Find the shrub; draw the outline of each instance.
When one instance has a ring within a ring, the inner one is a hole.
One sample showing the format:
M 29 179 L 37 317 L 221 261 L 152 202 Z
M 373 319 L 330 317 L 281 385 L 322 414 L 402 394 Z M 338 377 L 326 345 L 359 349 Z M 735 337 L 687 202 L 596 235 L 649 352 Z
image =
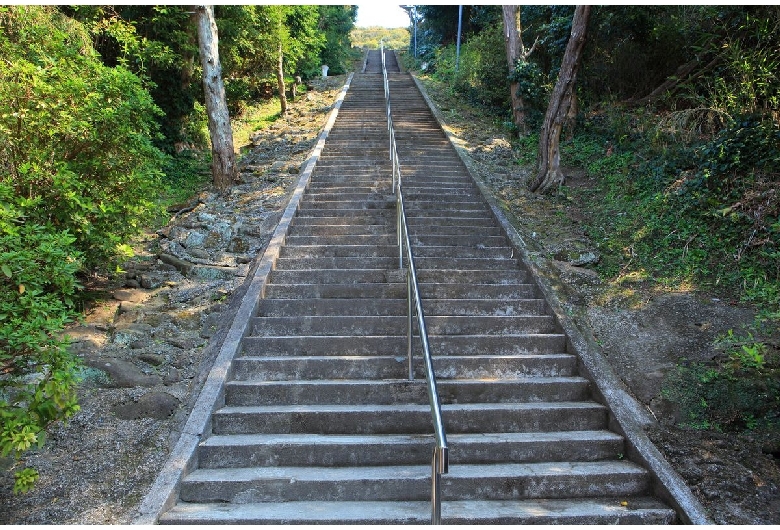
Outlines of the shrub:
M 67 231 L 60 231 L 55 227 L 28 223 L 25 212 L 36 205 L 35 201 L 21 200 L 22 206 L 13 203 L 12 189 L 0 182 L 0 454 L 19 458 L 29 447 L 42 445 L 45 439 L 45 430 L 50 423 L 70 416 L 79 409 L 75 397 L 75 369 L 78 361 L 66 350 L 66 342 L 56 337 L 65 324 L 75 317 L 74 298 L 78 286 L 75 276 L 81 265 L 81 254 L 72 247 L 75 240 Z M 37 474 L 33 469 L 24 469 L 16 474 L 15 492 L 29 490 Z
M 78 362 L 59 335 L 66 324 L 76 317 L 77 274 L 85 268 L 107 267 L 126 247 L 126 239 L 154 217 L 163 154 L 153 146 L 158 110 L 136 76 L 123 67 L 105 67 L 92 49 L 89 35 L 80 24 L 45 6 L 0 7 L 0 54 L 5 62 L 0 73 L 0 196 L 0 455 L 20 458 L 24 451 L 45 441 L 45 429 L 53 422 L 69 417 L 77 411 L 76 392 Z M 15 492 L 30 490 L 37 476 L 36 470 L 24 469 L 16 473 Z
M 774 345 L 768 325 L 774 328 L 775 336 L 780 322 L 780 313 L 769 313 L 758 317 L 756 324 L 742 336 L 736 335 L 731 330 L 717 342 L 721 351 L 711 362 L 682 364 L 667 377 L 662 393 L 666 398 L 678 404 L 682 413 L 682 424 L 694 427 L 736 432 L 756 429 L 774 431 L 780 428 L 780 353 Z
M 7 61 L 0 74 L 0 161 L 0 179 L 12 188 L 15 194 L 35 202 L 35 208 L 26 208 L 27 222 L 70 232 L 88 267 L 103 265 L 117 255 L 119 245 L 151 217 L 164 155 L 152 145 L 152 139 L 157 133 L 154 119 L 159 111 L 137 77 L 123 67 L 106 68 L 91 48 L 87 35 L 79 24 L 47 8 L 18 6 L 0 11 L 0 52 Z

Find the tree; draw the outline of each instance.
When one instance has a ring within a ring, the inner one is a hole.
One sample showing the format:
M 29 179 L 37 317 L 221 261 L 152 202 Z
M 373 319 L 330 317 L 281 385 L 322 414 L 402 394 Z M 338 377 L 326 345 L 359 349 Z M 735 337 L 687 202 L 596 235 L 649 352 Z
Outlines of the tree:
M 529 187 L 531 191 L 544 192 L 555 186 L 562 184 L 564 179 L 560 169 L 560 151 L 559 144 L 561 131 L 565 122 L 568 118 L 573 107 L 577 73 L 586 38 L 587 26 L 590 14 L 590 6 L 577 6 L 572 20 L 571 34 L 567 44 L 560 70 L 559 76 L 550 99 L 540 135 L 537 176 Z
M 521 5 L 503 5 L 503 12 L 504 32 L 508 67 L 510 76 L 514 74 L 518 61 L 526 62 L 538 43 L 538 38 L 530 49 L 526 50 L 522 38 L 522 28 L 520 12 Z M 510 87 L 513 121 L 523 136 L 527 134 L 525 102 L 519 91 L 520 85 L 517 79 L 513 77 Z
M 237 171 L 230 120 L 225 97 L 225 91 L 221 73 L 221 65 L 218 52 L 218 34 L 212 6 L 197 6 L 197 14 L 199 47 L 203 76 L 204 95 L 208 116 L 208 123 L 212 146 L 212 173 L 214 185 L 220 190 L 224 190 L 231 186 L 237 179 Z
M 351 32 L 354 27 L 357 14 L 357 6 L 341 6 L 319 5 L 319 28 L 325 35 L 326 43 L 320 54 L 320 63 L 329 65 L 332 75 L 344 74 L 350 68 L 348 62 L 350 51 L 350 42 Z

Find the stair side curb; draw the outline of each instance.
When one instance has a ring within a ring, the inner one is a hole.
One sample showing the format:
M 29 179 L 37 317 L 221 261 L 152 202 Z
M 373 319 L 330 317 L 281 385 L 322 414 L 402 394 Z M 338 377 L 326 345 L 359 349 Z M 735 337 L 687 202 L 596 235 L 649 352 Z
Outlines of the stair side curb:
M 273 267 L 307 187 L 314 169 L 355 74 L 350 73 L 337 98 L 326 122 L 310 155 L 280 220 L 263 254 L 259 259 L 250 283 L 242 298 L 240 306 L 190 414 L 187 419 L 178 441 L 152 486 L 142 501 L 132 523 L 144 525 L 156 524 L 163 513 L 175 505 L 183 475 L 195 465 L 197 445 L 210 428 L 212 413 L 224 398 L 224 389 L 230 370 L 232 361 L 238 351 L 241 341 L 249 328 Z
M 550 268 L 546 260 L 537 253 L 532 253 L 527 243 L 509 220 L 507 213 L 503 211 L 484 182 L 478 177 L 479 173 L 461 141 L 454 136 L 440 112 L 417 77 L 409 73 L 431 112 L 439 124 L 498 221 L 505 230 L 511 243 L 518 251 L 523 262 L 531 272 L 534 280 L 546 299 L 568 337 L 568 344 L 581 361 L 585 371 L 595 384 L 596 390 L 613 415 L 619 431 L 624 436 L 633 456 L 647 467 L 654 479 L 657 494 L 674 507 L 683 521 L 688 524 L 710 525 L 714 522 L 679 474 L 674 469 L 650 440 L 643 427 L 651 425 L 656 421 L 630 393 L 627 387 L 615 374 L 589 330 L 580 328 L 565 311 L 553 287 L 559 281 L 543 271 Z

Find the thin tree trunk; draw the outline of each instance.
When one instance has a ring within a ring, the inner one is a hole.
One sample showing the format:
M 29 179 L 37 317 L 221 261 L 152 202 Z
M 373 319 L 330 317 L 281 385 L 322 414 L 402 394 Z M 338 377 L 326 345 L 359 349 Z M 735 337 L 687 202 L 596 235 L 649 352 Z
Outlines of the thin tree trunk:
M 285 84 L 284 80 L 283 61 L 283 54 L 282 43 L 279 44 L 277 69 L 276 73 L 278 89 L 281 107 L 281 114 L 286 115 L 288 109 Z
M 198 6 L 198 35 L 200 56 L 203 73 L 204 94 L 208 118 L 208 124 L 212 147 L 212 169 L 213 183 L 219 190 L 223 191 L 230 187 L 237 179 L 237 169 L 233 144 L 233 139 L 223 81 L 221 75 L 221 65 L 218 52 L 218 35 L 212 6 Z
M 577 6 L 573 17 L 571 33 L 564 55 L 558 78 L 549 103 L 540 135 L 537 176 L 529 187 L 531 191 L 544 192 L 563 183 L 564 177 L 560 170 L 560 151 L 559 147 L 561 130 L 573 105 L 577 73 L 586 38 L 586 33 L 590 12 L 590 6 Z
M 522 42 L 522 29 L 520 17 L 520 12 L 521 6 L 517 5 L 502 5 L 503 13 L 504 33 L 509 75 L 513 74 L 518 60 L 527 58 Z M 511 81 L 510 88 L 513 122 L 518 127 L 520 135 L 524 136 L 528 133 L 526 121 L 525 106 L 524 100 L 519 94 L 519 83 L 515 81 Z

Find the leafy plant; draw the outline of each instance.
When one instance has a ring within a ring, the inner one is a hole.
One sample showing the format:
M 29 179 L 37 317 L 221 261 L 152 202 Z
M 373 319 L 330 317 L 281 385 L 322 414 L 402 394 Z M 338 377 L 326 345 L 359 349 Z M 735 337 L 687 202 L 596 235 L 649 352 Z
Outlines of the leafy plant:
M 780 430 L 780 352 L 776 343 L 780 313 L 759 315 L 755 324 L 743 335 L 737 335 L 731 330 L 716 343 L 721 352 L 709 363 L 688 363 L 679 365 L 666 379 L 662 394 L 668 399 L 678 404 L 684 416 L 683 423 L 692 427 L 731 431 L 738 431 L 759 429 Z
M 74 301 L 77 290 L 76 274 L 81 266 L 81 254 L 73 248 L 75 238 L 53 226 L 42 226 L 28 222 L 26 213 L 35 202 L 22 199 L 15 204 L 10 186 L 0 183 L 0 332 L 0 455 L 18 458 L 31 447 L 39 447 L 45 442 L 45 430 L 53 422 L 69 417 L 78 410 L 75 392 L 77 360 L 67 351 L 67 340 L 58 338 L 58 334 L 65 324 L 75 318 Z M 30 490 L 37 474 L 34 470 L 24 469 L 16 473 L 16 493 Z
M 163 155 L 151 142 L 158 132 L 154 119 L 159 112 L 137 77 L 122 67 L 106 68 L 91 49 L 86 32 L 76 23 L 48 8 L 17 6 L 0 14 L 0 53 L 10 61 L 0 72 L 0 145 L 0 179 L 13 189 L 14 194 L 36 205 L 26 209 L 27 222 L 44 226 L 49 225 L 70 233 L 87 266 L 98 266 L 110 261 L 125 238 L 138 231 L 142 223 L 153 217 Z

